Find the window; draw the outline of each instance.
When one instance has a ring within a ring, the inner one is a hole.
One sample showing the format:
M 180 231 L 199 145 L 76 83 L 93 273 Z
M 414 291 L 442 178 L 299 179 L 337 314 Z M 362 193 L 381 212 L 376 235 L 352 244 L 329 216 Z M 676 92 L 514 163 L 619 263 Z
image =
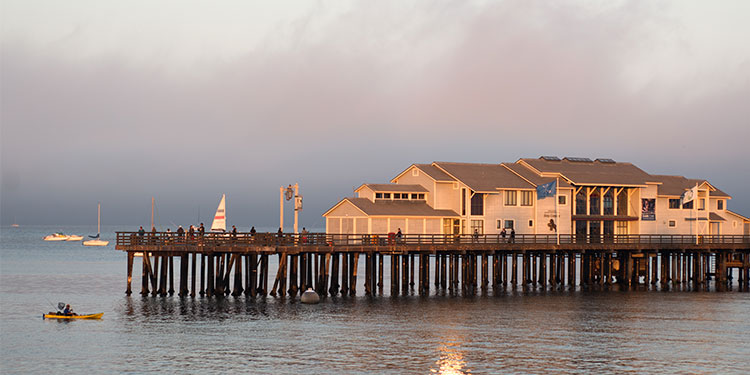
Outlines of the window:
M 479 235 L 483 234 L 483 220 L 471 220 L 471 231 L 472 235 L 476 231 Z
M 391 194 L 389 193 L 383 193 L 383 198 L 385 199 L 389 199 L 391 198 Z
M 484 195 L 480 193 L 477 193 L 472 196 L 471 201 L 471 215 L 475 215 L 479 216 L 483 215 L 483 211 Z
M 590 194 L 589 201 L 589 215 L 599 215 L 600 213 L 600 194 L 597 188 Z
M 674 220 L 670 220 L 669 223 L 669 227 L 674 227 L 676 226 L 676 222 Z
M 394 193 L 393 196 L 394 199 L 401 199 L 401 194 L 399 193 Z
M 505 205 L 508 206 L 516 206 L 517 204 L 517 192 L 512 190 L 507 190 L 509 191 L 505 191 Z
M 456 219 L 444 218 L 443 221 L 443 233 L 446 234 L 459 234 L 460 232 L 460 220 Z
M 376 199 L 382 199 L 383 197 L 383 193 L 376 193 L 375 196 Z
M 567 203 L 566 197 L 565 195 L 562 195 L 558 196 L 558 204 L 561 205 L 566 205 Z
M 419 170 L 417 168 L 413 168 L 412 171 L 412 176 L 419 176 Z
M 531 227 L 533 227 L 533 220 L 529 220 L 528 222 L 528 226 Z
M 701 198 L 699 201 L 698 210 L 705 210 L 705 199 Z
M 418 199 L 417 196 L 418 198 L 418 194 L 414 193 L 411 194 L 411 199 L 413 200 Z
M 719 210 L 723 210 L 724 208 L 724 200 L 718 200 L 717 203 L 717 209 Z
M 624 221 L 616 221 L 616 234 L 619 235 L 623 235 L 628 234 L 628 222 Z
M 418 199 L 423 200 L 425 199 L 425 195 L 424 193 L 420 193 L 419 195 L 418 193 Z
M 514 220 L 505 220 L 504 223 L 504 228 L 507 229 L 513 229 L 514 227 Z
M 498 219 L 497 222 L 497 229 L 502 229 L 502 220 Z
M 586 213 L 586 193 L 583 188 L 576 194 L 575 200 L 576 198 L 576 214 L 579 215 L 585 215 Z
M 617 215 L 621 215 L 624 216 L 628 215 L 628 193 L 627 189 L 622 189 L 620 193 L 618 194 L 617 199 Z
M 465 216 L 466 214 L 466 188 L 462 189 L 461 200 L 461 204 L 462 216 Z
M 522 191 L 521 194 L 521 206 L 532 206 L 533 202 L 533 192 L 531 191 Z
M 693 207 L 693 202 L 695 201 L 689 201 L 691 202 L 684 203 L 682 206 L 683 209 L 692 209 Z
M 604 194 L 603 199 L 603 214 L 606 215 L 613 215 L 614 213 L 614 192 L 611 188 Z
M 680 199 L 669 199 L 669 209 L 679 209 L 680 207 Z
M 402 199 L 409 199 L 409 194 L 407 193 L 402 193 L 401 198 Z

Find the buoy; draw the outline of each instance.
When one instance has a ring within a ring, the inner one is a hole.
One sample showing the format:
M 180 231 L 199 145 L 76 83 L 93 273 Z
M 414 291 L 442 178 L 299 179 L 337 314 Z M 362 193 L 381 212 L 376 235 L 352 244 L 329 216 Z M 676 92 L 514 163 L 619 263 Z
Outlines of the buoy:
M 302 303 L 311 304 L 316 304 L 320 302 L 320 298 L 318 294 L 311 288 L 308 288 L 301 296 L 300 300 Z

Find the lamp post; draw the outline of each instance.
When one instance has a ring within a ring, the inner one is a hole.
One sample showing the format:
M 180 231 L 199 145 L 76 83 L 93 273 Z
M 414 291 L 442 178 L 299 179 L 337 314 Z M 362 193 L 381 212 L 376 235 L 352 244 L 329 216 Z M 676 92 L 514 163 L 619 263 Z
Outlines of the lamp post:
M 299 184 L 297 183 L 294 185 L 290 185 L 286 188 L 282 186 L 280 188 L 280 227 L 283 231 L 284 222 L 283 218 L 284 214 L 283 206 L 285 198 L 288 201 L 294 199 L 294 234 L 299 234 L 298 225 L 298 212 L 302 210 L 302 197 L 299 193 Z

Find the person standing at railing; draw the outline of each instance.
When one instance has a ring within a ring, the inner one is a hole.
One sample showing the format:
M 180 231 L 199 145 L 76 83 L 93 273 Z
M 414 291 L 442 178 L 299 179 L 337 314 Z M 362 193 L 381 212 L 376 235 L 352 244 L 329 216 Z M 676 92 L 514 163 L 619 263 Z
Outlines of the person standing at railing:
M 193 225 L 190 225 L 188 232 L 188 238 L 189 240 L 193 240 L 195 235 L 195 229 Z
M 479 236 L 478 229 L 474 229 L 473 237 L 472 238 L 472 242 L 476 243 L 477 241 L 478 243 Z
M 507 233 L 505 228 L 503 228 L 500 233 L 501 239 L 502 237 L 502 242 L 505 242 L 506 236 Z
M 511 228 L 510 239 L 510 243 L 514 243 L 515 241 L 515 232 L 514 228 Z
M 301 233 L 302 235 L 301 240 L 302 238 L 302 243 L 305 244 L 308 242 L 308 238 L 307 236 L 309 232 L 307 231 L 305 227 L 303 227 L 303 229 Z
M 143 244 L 145 232 L 144 228 L 141 226 L 140 225 L 138 232 L 138 236 L 139 240 L 138 242 L 139 244 Z
M 256 231 L 255 227 L 253 226 L 252 225 L 250 232 L 250 241 L 253 242 L 255 241 Z
M 184 230 L 182 226 L 178 226 L 178 228 L 176 231 L 177 237 L 177 241 L 180 242 L 184 240 L 185 231 Z
M 402 243 L 402 233 L 401 228 L 398 228 L 398 230 L 396 234 L 396 242 L 398 243 Z
M 277 243 L 280 245 L 283 239 L 283 232 L 281 227 L 280 226 L 277 232 Z
M 234 241 L 235 241 L 237 237 L 237 230 L 235 226 L 233 224 L 231 234 L 233 242 Z
M 153 244 L 157 243 L 156 242 L 156 229 L 155 227 L 156 226 L 152 227 L 150 237 L 150 242 Z
M 172 229 L 168 228 L 166 230 L 166 236 L 165 241 L 167 244 L 171 242 L 171 237 L 172 235 L 171 230 Z

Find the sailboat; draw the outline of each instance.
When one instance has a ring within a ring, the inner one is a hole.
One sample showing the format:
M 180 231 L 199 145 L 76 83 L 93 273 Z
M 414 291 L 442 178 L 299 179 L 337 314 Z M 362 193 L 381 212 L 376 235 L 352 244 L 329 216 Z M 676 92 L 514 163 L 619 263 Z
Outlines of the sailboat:
M 214 217 L 211 227 L 211 231 L 217 231 L 226 232 L 226 222 L 225 199 L 225 194 L 223 194 Z
M 86 246 L 107 246 L 109 242 L 110 241 L 104 241 L 99 239 L 100 237 L 100 220 L 101 216 L 100 203 L 98 203 L 98 210 L 97 231 L 97 235 L 95 236 L 88 236 L 92 238 L 92 240 L 83 241 L 83 245 Z

